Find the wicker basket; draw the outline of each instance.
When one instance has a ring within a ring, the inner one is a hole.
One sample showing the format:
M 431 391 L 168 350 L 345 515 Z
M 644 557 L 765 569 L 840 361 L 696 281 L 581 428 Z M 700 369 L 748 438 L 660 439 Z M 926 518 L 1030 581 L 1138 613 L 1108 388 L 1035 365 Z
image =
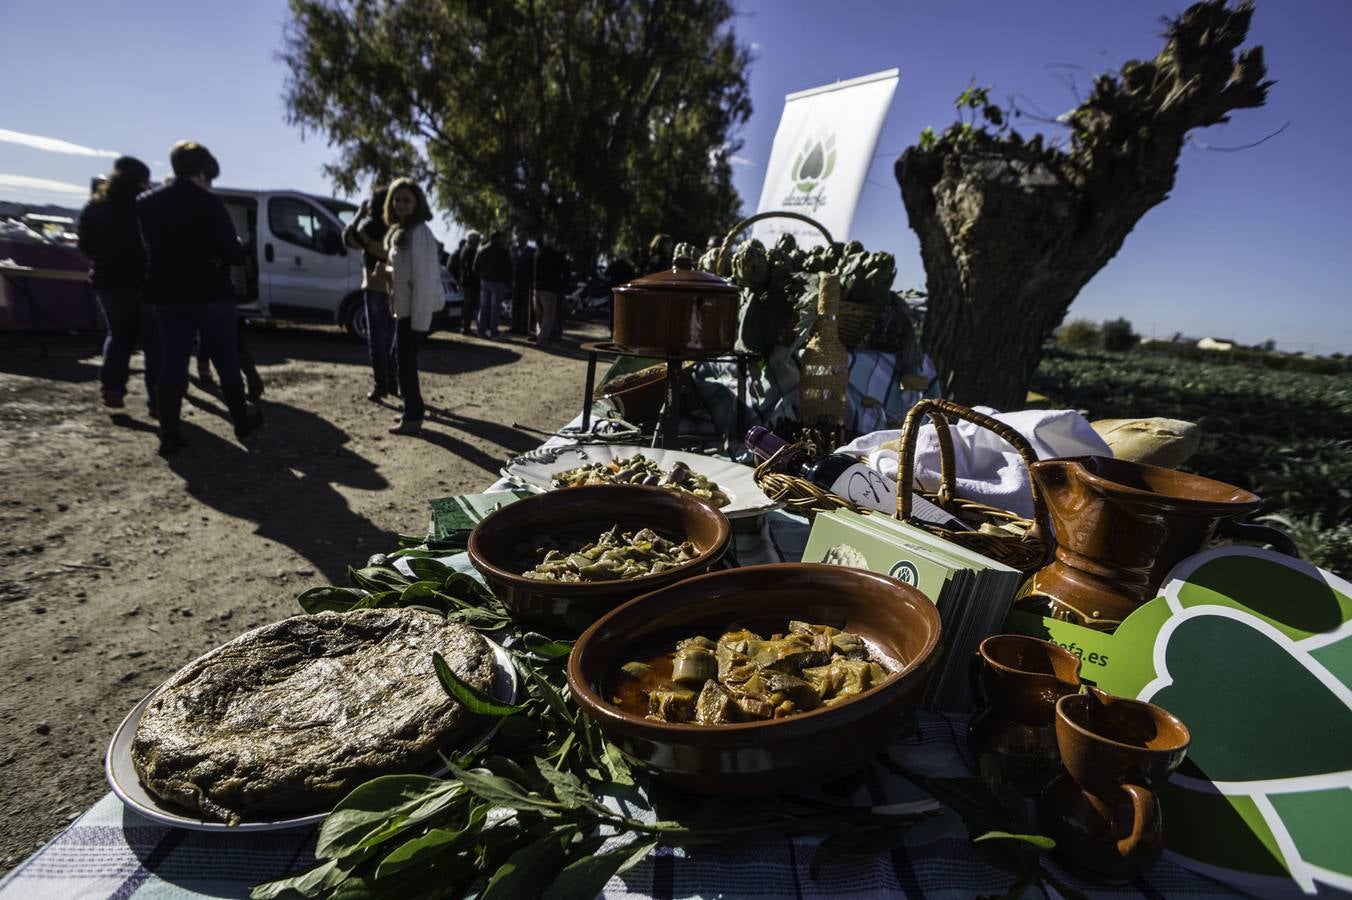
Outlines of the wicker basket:
M 1034 485 L 1033 489 L 1034 519 L 1023 518 L 1007 510 L 956 497 L 954 457 L 948 417 L 968 420 L 995 432 L 1013 446 L 1027 464 L 1036 461 L 1036 455 L 1023 437 L 1002 423 L 960 405 L 946 400 L 921 400 L 908 414 L 903 431 L 898 469 L 898 506 L 895 517 L 1028 574 L 1044 566 L 1051 550 L 1039 522 L 1046 520 L 1045 503 Z M 811 443 L 801 442 L 784 447 L 755 469 L 755 481 L 772 501 L 783 502 L 790 511 L 810 517 L 820 510 L 845 509 L 866 514 L 885 515 L 854 504 L 802 478 L 775 471 L 781 459 L 804 449 L 816 451 Z M 911 518 L 911 491 L 907 489 L 913 482 L 915 447 L 924 417 L 934 418 L 940 446 L 942 475 L 940 490 L 934 494 L 915 487 L 915 491 L 966 523 L 983 530 L 958 531 Z
M 838 332 L 841 343 L 849 350 L 853 350 L 860 346 L 872 333 L 879 317 L 879 311 L 871 304 L 842 300 L 838 308 Z

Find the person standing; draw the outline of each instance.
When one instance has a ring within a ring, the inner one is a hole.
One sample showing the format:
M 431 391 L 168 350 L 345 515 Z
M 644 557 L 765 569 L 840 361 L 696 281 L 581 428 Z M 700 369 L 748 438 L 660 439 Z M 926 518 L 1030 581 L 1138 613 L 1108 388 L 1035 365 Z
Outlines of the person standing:
M 222 397 L 228 407 L 237 438 L 242 439 L 262 424 L 262 415 L 247 403 L 238 353 L 238 328 L 230 267 L 245 264 L 244 252 L 224 203 L 211 192 L 211 182 L 219 176 L 220 166 L 206 147 L 191 141 L 179 141 L 170 150 L 170 163 L 174 173 L 173 182 L 143 195 L 137 200 L 137 214 L 146 255 L 145 299 L 154 307 L 160 336 L 161 358 L 156 394 L 160 431 L 160 452 L 167 456 L 184 446 L 179 425 L 194 337 L 199 332 L 220 380 Z
M 480 281 L 475 268 L 476 258 L 482 237 L 478 231 L 471 231 L 466 237 L 466 245 L 461 255 L 459 264 L 460 274 L 460 286 L 462 291 L 461 332 L 466 335 L 470 334 L 471 324 L 475 322 L 480 302 Z
M 657 233 L 650 241 L 646 266 L 646 271 L 650 273 L 666 271 L 672 268 L 675 241 L 671 236 L 664 233 Z
M 535 250 L 528 244 L 526 233 L 518 233 L 513 255 L 513 260 L 511 332 L 523 335 L 529 334 L 529 324 L 532 296 Z
M 566 285 L 567 267 L 563 254 L 555 247 L 552 239 L 547 235 L 538 240 L 539 246 L 535 256 L 533 277 L 534 289 L 534 306 L 538 329 L 536 340 L 537 346 L 542 348 L 550 346 L 555 341 L 557 314 L 561 295 Z
M 395 343 L 398 381 L 404 404 L 401 420 L 388 430 L 393 434 L 418 435 L 425 413 L 417 366 L 418 348 L 430 330 L 433 314 L 445 304 L 437 240 L 426 223 L 433 217 L 422 189 L 412 179 L 400 178 L 390 186 L 386 200 L 384 216 L 389 228 L 384 240 L 385 255 L 390 269 L 392 310 L 396 320 Z
M 142 297 L 146 259 L 136 215 L 136 196 L 149 188 L 150 170 L 141 160 L 128 156 L 116 158 L 111 172 L 96 189 L 93 197 L 79 216 L 79 248 L 90 261 L 90 281 L 103 312 L 107 328 L 100 374 L 102 401 L 107 408 L 123 408 L 129 375 L 130 357 L 139 339 L 143 346 L 145 359 L 144 373 L 150 417 L 156 417 L 156 385 L 160 355 L 155 321 Z
M 467 242 L 465 238 L 461 238 L 455 250 L 451 253 L 446 265 L 447 270 L 451 275 L 455 283 L 457 289 L 461 291 L 463 296 L 461 261 L 462 255 Z
M 480 281 L 480 293 L 477 323 L 479 337 L 497 339 L 501 309 L 509 294 L 512 275 L 512 260 L 502 231 L 493 231 L 487 245 L 476 254 L 475 269 Z
M 371 197 L 362 203 L 355 218 L 344 230 L 344 241 L 347 246 L 363 251 L 363 273 L 362 288 L 367 324 L 368 353 L 372 367 L 374 384 L 366 399 L 377 403 L 388 394 L 398 394 L 394 340 L 395 323 L 390 306 L 391 281 L 388 267 L 385 262 L 384 241 L 388 228 L 384 218 L 384 208 L 388 192 L 384 187 L 373 188 Z

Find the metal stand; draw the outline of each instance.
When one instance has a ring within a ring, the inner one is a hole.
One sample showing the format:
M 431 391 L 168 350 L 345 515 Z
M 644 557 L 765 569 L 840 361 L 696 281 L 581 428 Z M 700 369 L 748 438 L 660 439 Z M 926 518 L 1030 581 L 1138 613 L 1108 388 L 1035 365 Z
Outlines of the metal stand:
M 657 445 L 665 449 L 672 449 L 677 442 L 680 417 L 680 378 L 684 362 L 734 361 L 737 365 L 737 433 L 729 436 L 739 441 L 746 431 L 745 399 L 749 360 L 756 354 L 740 351 L 722 351 L 677 355 L 670 355 L 664 350 L 649 348 L 627 348 L 611 342 L 588 342 L 580 346 L 589 355 L 581 427 L 584 432 L 590 428 L 591 408 L 595 398 L 595 380 L 598 357 L 602 354 L 614 357 L 646 357 L 664 360 L 666 367 L 666 400 L 662 418 L 655 436 Z

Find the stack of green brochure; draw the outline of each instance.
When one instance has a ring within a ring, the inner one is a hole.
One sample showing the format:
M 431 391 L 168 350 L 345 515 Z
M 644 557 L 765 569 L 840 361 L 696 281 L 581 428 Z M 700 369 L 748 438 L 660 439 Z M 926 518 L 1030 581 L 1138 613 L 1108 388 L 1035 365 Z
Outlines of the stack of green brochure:
M 817 514 L 802 561 L 821 562 L 866 569 L 888 575 L 917 588 L 938 607 L 943 629 L 943 658 L 930 683 L 925 702 L 927 708 L 962 712 L 972 708 L 968 668 L 980 642 L 1001 629 L 1023 577 L 1019 571 L 911 525 L 883 515 L 864 515 L 842 510 Z

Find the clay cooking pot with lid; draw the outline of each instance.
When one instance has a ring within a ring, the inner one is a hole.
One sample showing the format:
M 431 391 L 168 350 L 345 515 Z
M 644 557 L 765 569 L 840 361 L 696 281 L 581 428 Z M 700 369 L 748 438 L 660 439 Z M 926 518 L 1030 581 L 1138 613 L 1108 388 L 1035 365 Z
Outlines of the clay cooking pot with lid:
M 677 257 L 670 271 L 661 271 L 634 280 L 613 290 L 613 341 L 626 349 L 654 351 L 653 356 L 708 355 L 732 351 L 735 343 L 738 320 L 739 288 L 714 275 L 695 270 L 690 257 Z

